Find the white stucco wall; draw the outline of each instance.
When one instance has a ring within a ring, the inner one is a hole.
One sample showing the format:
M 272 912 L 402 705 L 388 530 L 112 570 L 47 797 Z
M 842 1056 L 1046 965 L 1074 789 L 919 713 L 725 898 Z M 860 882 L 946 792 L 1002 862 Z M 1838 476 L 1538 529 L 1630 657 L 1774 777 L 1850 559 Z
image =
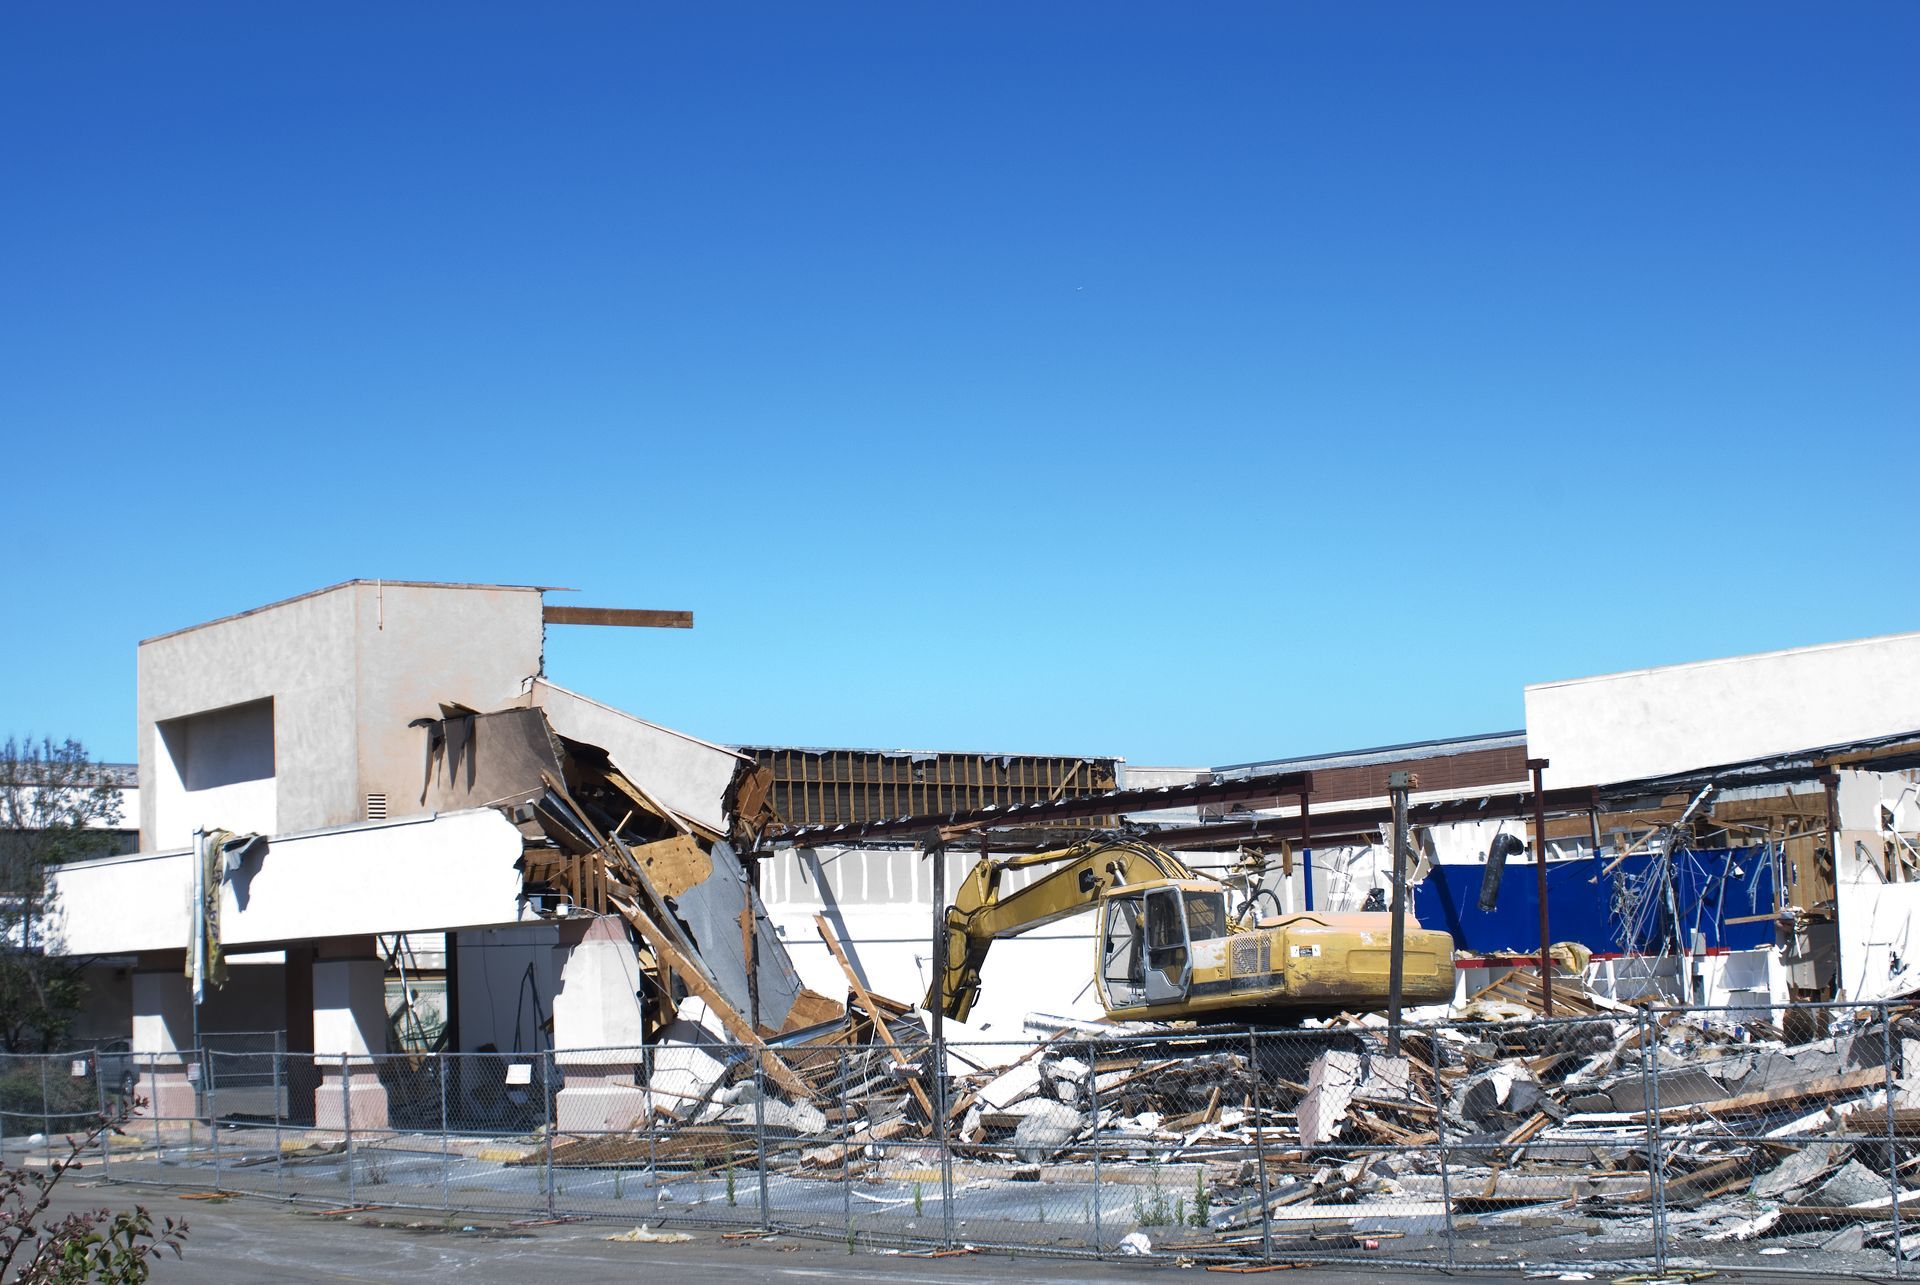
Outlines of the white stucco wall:
M 1882 885 L 1874 881 L 1842 883 L 1837 888 L 1841 954 L 1840 1000 L 1869 1001 L 1910 994 L 1920 982 L 1920 883 Z
M 1524 689 L 1529 753 L 1552 761 L 1544 779 L 1551 789 L 1618 782 L 1920 729 L 1920 632 L 1534 685 Z
M 849 990 L 844 974 L 819 935 L 813 916 L 824 911 L 874 993 L 909 1004 L 923 1003 L 931 981 L 932 927 L 931 870 L 926 857 L 914 849 L 822 849 L 781 851 L 763 873 L 762 892 L 770 917 L 806 987 L 843 1001 Z M 982 993 L 967 1025 L 989 1037 L 1022 1038 L 1025 1019 L 1034 1012 L 1097 1018 L 1102 1012 L 1090 985 L 1094 961 L 1093 918 L 1088 913 L 994 944 L 982 971 Z M 948 857 L 947 882 L 949 898 L 975 860 L 956 852 Z
M 544 710 L 555 733 L 604 748 L 628 778 L 666 806 L 715 830 L 725 831 L 724 793 L 743 757 L 731 750 L 649 722 L 540 679 L 532 685 L 530 703 Z
M 480 810 L 276 838 L 263 856 L 249 859 L 237 879 L 222 886 L 222 936 L 228 948 L 367 934 L 434 931 L 475 925 L 512 924 L 519 918 L 521 836 L 498 811 Z M 58 950 L 67 955 L 105 955 L 184 948 L 188 939 L 192 872 L 190 852 L 174 852 L 99 859 L 65 866 L 54 872 Z
M 931 867 L 923 854 L 913 849 L 782 849 L 763 871 L 762 893 L 769 915 L 806 987 L 840 1000 L 849 991 L 843 972 L 819 936 L 814 917 L 823 911 L 861 968 L 871 991 L 916 1006 L 924 1001 L 931 983 L 932 931 Z M 1090 911 L 993 944 L 982 971 L 982 993 L 966 1025 L 985 1039 L 1024 1039 L 1026 1018 L 1035 1013 L 1097 1020 L 1103 1012 L 1092 983 L 1095 964 L 1095 918 Z M 955 852 L 950 854 L 946 882 L 949 901 L 976 861 L 974 855 Z M 1003 889 L 1010 892 L 1045 870 L 1009 875 Z M 1198 867 L 1216 859 L 1196 854 L 1181 854 Z
M 380 959 L 322 959 L 313 964 L 313 1051 L 317 1056 L 360 1057 L 387 1052 L 387 1011 L 385 1002 L 384 965 Z
M 541 593 L 527 587 L 358 581 L 333 587 L 142 642 L 138 654 L 142 848 L 153 852 L 182 841 L 178 824 L 160 827 L 166 755 L 156 724 L 257 701 L 272 700 L 274 822 L 269 828 L 294 833 L 361 820 L 369 793 L 386 794 L 390 818 L 420 810 L 424 733 L 407 725 L 415 718 L 438 715 L 442 701 L 486 710 L 514 704 L 539 670 L 543 635 Z M 197 808 L 192 823 L 254 829 L 255 811 L 240 819 Z M 258 791 L 233 804 L 254 808 Z
M 638 998 L 642 985 L 637 956 L 624 928 L 615 928 L 615 920 L 603 918 L 590 922 L 584 941 L 554 948 L 554 960 L 558 981 L 551 1007 L 555 1043 L 559 1048 L 589 1050 L 639 1047 L 644 1041 L 642 1006 Z M 560 1056 L 562 1064 L 591 1065 L 603 1059 L 591 1052 Z
M 223 828 L 239 833 L 271 833 L 278 829 L 276 776 L 274 758 L 274 706 L 270 698 L 156 723 L 150 743 L 154 800 L 154 849 L 189 846 L 193 830 Z
M 138 697 L 141 848 L 154 852 L 181 840 L 174 825 L 161 835 L 159 782 L 164 752 L 157 723 L 271 698 L 276 704 L 274 759 L 284 779 L 275 783 L 277 820 L 289 830 L 316 828 L 358 816 L 354 803 L 353 601 L 350 594 L 337 591 L 319 593 L 199 627 L 145 641 L 138 648 Z
M 357 764 L 356 808 L 363 808 L 367 793 L 386 794 L 389 817 L 421 811 L 425 732 L 409 726 L 413 719 L 439 716 L 442 702 L 487 711 L 514 705 L 540 670 L 543 639 L 542 596 L 533 589 L 487 586 L 442 586 L 360 581 L 350 587 L 355 600 Z

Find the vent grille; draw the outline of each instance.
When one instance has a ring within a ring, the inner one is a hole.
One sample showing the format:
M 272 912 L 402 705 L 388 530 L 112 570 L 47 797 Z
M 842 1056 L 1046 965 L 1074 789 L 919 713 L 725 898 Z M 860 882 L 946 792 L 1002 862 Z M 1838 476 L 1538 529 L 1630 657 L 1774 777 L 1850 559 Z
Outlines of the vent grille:
M 1271 934 L 1250 934 L 1235 935 L 1230 946 L 1230 973 L 1234 976 L 1251 976 L 1271 971 Z
M 365 818 L 370 821 L 379 821 L 387 819 L 387 797 L 385 793 L 368 793 L 365 798 Z

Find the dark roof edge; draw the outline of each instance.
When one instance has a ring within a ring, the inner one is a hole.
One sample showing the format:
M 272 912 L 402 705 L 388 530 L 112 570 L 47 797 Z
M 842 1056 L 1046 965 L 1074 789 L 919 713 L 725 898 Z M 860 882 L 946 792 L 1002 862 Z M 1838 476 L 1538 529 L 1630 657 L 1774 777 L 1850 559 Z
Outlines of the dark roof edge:
M 534 592 L 576 592 L 559 586 L 497 584 L 456 582 L 439 582 L 370 578 L 358 578 L 338 583 L 140 640 L 139 647 L 155 643 L 198 630 L 235 621 L 326 594 L 361 585 L 388 585 L 407 588 L 429 588 L 467 590 L 500 590 Z
M 1506 731 L 1431 740 L 1222 766 L 1212 769 L 1216 776 L 1228 777 L 1267 774 L 1279 769 L 1296 770 L 1320 767 L 1360 766 L 1378 762 L 1442 757 L 1462 753 L 1525 746 L 1525 729 Z

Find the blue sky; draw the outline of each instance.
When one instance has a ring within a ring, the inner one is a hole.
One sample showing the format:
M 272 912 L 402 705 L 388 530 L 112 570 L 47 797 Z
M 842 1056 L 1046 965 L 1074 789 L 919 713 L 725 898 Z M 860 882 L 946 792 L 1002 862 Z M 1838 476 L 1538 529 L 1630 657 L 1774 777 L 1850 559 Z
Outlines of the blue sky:
M 355 576 L 573 584 L 583 604 L 693 608 L 694 632 L 554 629 L 547 656 L 556 680 L 716 740 L 1122 754 L 1138 762 L 1214 763 L 1519 726 L 1524 682 L 1919 628 L 1912 602 L 1920 296 L 1916 88 L 1920 9 L 1912 5 L 1001 5 L 216 6 L 42 3 L 0 11 L 0 388 L 12 577 L 0 626 L 0 725 L 133 757 L 136 639 Z

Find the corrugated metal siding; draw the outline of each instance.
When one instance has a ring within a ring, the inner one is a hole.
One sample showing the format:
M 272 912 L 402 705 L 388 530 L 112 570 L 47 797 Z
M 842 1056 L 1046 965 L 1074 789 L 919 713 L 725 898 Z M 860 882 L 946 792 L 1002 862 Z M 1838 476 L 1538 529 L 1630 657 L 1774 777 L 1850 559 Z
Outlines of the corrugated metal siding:
M 779 822 L 790 825 L 859 823 L 993 806 L 1038 802 L 1116 789 L 1118 760 L 1068 757 L 742 747 L 741 751 L 774 771 L 772 800 Z M 1071 828 L 1084 829 L 1114 819 L 1074 820 Z
M 1359 766 L 1316 769 L 1313 773 L 1312 800 L 1316 807 L 1340 800 L 1373 798 L 1387 795 L 1389 774 L 1400 769 L 1418 774 L 1420 791 L 1452 790 L 1514 783 L 1527 779 L 1525 746 L 1517 746 Z

